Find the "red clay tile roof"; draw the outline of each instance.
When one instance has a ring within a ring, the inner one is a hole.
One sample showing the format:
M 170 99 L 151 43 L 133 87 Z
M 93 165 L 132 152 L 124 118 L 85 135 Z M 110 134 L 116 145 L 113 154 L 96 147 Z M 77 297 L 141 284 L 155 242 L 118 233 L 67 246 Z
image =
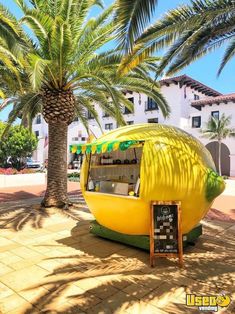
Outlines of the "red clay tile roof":
M 196 90 L 203 93 L 208 96 L 214 96 L 214 97 L 222 95 L 221 93 L 213 89 L 194 79 L 186 75 L 180 75 L 182 76 L 171 77 L 173 78 L 168 78 L 160 80 L 160 85 L 166 85 L 172 83 L 178 83 L 182 85 L 180 86 L 187 85 L 185 86 L 190 86 Z
M 230 93 L 232 94 L 223 95 L 211 98 L 207 98 L 195 101 L 194 101 L 190 104 L 193 106 L 201 106 L 213 104 L 226 103 L 230 101 L 235 102 L 235 93 Z

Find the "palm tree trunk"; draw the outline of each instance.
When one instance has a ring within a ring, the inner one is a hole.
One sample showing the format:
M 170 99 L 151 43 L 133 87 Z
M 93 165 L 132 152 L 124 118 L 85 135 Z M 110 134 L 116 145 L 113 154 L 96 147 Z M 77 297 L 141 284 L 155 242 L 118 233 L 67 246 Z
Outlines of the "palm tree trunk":
M 54 123 L 48 122 L 49 134 L 48 141 L 49 139 L 48 164 L 47 183 L 47 187 L 44 199 L 41 204 L 46 207 L 53 207 L 51 206 L 60 207 L 67 207 L 68 203 L 67 188 L 67 137 L 68 127 L 66 122 L 60 122 Z
M 221 177 L 221 142 L 219 139 L 218 144 L 218 166 L 219 174 Z

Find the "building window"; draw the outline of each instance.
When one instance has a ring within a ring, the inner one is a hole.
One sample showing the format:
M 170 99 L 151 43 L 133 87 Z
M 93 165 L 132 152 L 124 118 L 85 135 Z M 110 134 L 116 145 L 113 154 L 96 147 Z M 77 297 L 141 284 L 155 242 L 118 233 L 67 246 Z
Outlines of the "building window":
M 86 137 L 81 137 L 81 141 L 86 141 Z
M 145 110 L 147 111 L 154 110 L 158 110 L 158 106 L 156 102 L 152 99 L 151 99 L 149 96 L 147 101 Z
M 199 95 L 195 94 L 194 95 L 194 100 L 199 100 L 200 99 Z
M 94 117 L 92 113 L 88 110 L 87 114 L 87 118 L 90 119 L 94 119 Z
M 35 131 L 35 136 L 38 138 L 40 134 L 39 135 L 39 131 Z
M 212 111 L 211 114 L 212 117 L 216 119 L 219 119 L 219 111 Z
M 79 121 L 79 118 L 77 117 L 75 117 L 73 121 L 74 122 L 75 122 Z
M 134 121 L 126 121 L 127 123 L 127 125 L 131 125 L 134 124 Z
M 201 126 L 201 116 L 194 116 L 196 117 L 192 117 L 192 128 L 200 128 Z
M 105 124 L 105 130 L 112 130 L 113 128 L 113 123 L 109 123 Z
M 74 137 L 73 136 L 72 141 L 79 141 L 79 137 Z
M 158 123 L 158 118 L 150 118 L 152 119 L 148 119 L 148 123 Z
M 134 113 L 132 112 L 126 107 L 124 107 L 124 114 L 129 114 Z
M 103 113 L 103 117 L 110 117 L 110 116 L 105 110 Z
M 122 113 L 126 114 L 130 114 L 134 112 L 130 111 L 127 107 L 124 107 L 124 112 Z M 134 97 L 129 97 L 131 98 L 127 98 L 128 100 L 134 104 Z
M 40 114 L 36 116 L 36 120 L 35 124 L 41 124 L 41 115 Z

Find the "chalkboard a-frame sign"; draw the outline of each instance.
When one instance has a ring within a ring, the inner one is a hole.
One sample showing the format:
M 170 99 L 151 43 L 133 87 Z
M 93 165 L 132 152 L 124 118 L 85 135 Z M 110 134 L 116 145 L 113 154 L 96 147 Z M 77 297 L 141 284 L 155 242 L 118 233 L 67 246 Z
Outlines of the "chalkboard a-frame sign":
M 181 203 L 178 201 L 154 201 L 151 203 L 150 218 L 150 263 L 153 268 L 156 257 L 178 257 L 180 266 L 183 267 L 183 247 L 182 238 L 181 215 Z

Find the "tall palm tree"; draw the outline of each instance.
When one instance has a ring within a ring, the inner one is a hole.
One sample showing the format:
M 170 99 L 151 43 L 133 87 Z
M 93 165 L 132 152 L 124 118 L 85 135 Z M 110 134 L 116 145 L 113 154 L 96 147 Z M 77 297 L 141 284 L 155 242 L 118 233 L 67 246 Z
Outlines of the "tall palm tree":
M 151 54 L 164 48 L 169 47 L 167 51 L 159 64 L 157 75 L 163 75 L 161 74 L 172 75 L 199 58 L 227 43 L 224 55 L 217 73 L 220 74 L 224 67 L 235 55 L 235 4 L 234 0 L 192 0 L 188 5 L 184 4 L 175 9 L 171 10 L 164 15 L 161 19 L 157 21 L 151 26 L 145 29 L 143 33 L 135 40 L 131 53 L 123 61 L 120 70 L 130 69 L 138 64 L 144 58 Z M 138 24 L 143 25 L 140 18 L 133 26 L 137 28 Z M 146 15 L 147 19 L 150 9 Z
M 230 127 L 231 120 L 231 116 L 226 117 L 223 113 L 220 119 L 213 117 L 210 118 L 206 125 L 205 129 L 202 129 L 203 136 L 208 138 L 211 140 L 216 140 L 218 143 L 218 165 L 219 175 L 221 175 L 221 151 L 222 141 L 228 137 L 235 137 L 235 129 Z
M 66 207 L 68 203 L 67 190 L 67 134 L 68 126 L 73 120 L 76 114 L 87 127 L 85 111 L 89 110 L 99 124 L 98 116 L 93 106 L 95 102 L 111 116 L 115 118 L 120 125 L 125 123 L 121 113 L 122 107 L 126 106 L 129 110 L 133 110 L 133 104 L 124 96 L 123 91 L 130 90 L 144 93 L 157 102 L 165 117 L 169 114 L 169 108 L 164 98 L 161 94 L 159 85 L 149 76 L 149 71 L 156 71 L 156 58 L 149 56 L 140 64 L 124 75 L 119 76 L 117 71 L 122 57 L 122 50 L 118 49 L 101 52 L 105 45 L 113 40 L 117 35 L 115 22 L 113 18 L 114 12 L 114 6 L 110 6 L 95 18 L 88 18 L 93 5 L 101 5 L 100 0 L 47 0 L 31 0 L 28 6 L 28 1 L 20 0 L 15 0 L 16 5 L 22 10 L 23 16 L 19 23 L 4 7 L 0 7 L 0 23 L 6 23 L 2 31 L 0 26 L 0 37 L 5 40 L 4 45 L 15 55 L 10 43 L 6 42 L 4 34 L 8 31 L 12 36 L 12 43 L 20 37 L 17 52 L 17 59 L 14 60 L 9 56 L 18 72 L 13 74 L 4 63 L 6 79 L 2 85 L 2 90 L 11 93 L 13 83 L 13 97 L 2 105 L 2 108 L 13 103 L 14 107 L 9 116 L 8 123 L 13 123 L 20 113 L 23 121 L 30 123 L 38 112 L 42 112 L 49 127 L 49 147 L 47 188 L 43 202 L 43 206 L 53 206 Z M 29 28 L 31 32 L 26 32 L 22 26 Z M 17 74 L 19 83 L 15 78 Z

